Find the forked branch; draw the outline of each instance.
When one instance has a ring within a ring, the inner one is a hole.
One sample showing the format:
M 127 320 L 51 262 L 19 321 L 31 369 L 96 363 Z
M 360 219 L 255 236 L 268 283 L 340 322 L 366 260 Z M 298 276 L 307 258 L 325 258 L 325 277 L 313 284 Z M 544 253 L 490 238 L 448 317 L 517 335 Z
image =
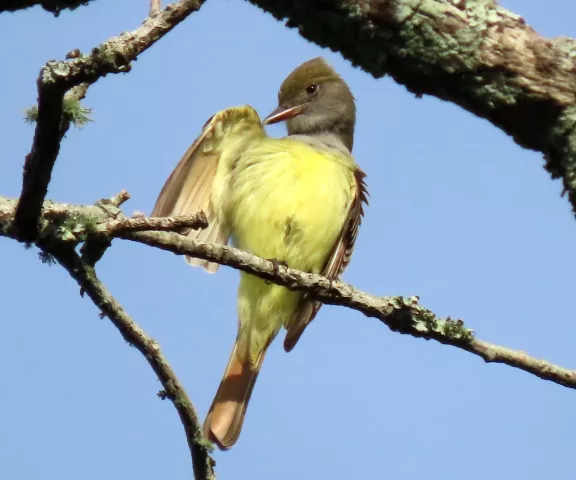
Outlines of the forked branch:
M 38 94 L 38 102 L 35 133 L 31 150 L 25 160 L 22 191 L 17 209 L 14 230 L 22 241 L 33 242 L 38 236 L 38 221 L 62 139 L 69 127 L 70 117 L 66 114 L 65 102 L 77 102 L 85 95 L 87 87 L 109 73 L 124 73 L 131 70 L 131 62 L 191 14 L 200 8 L 205 0 L 182 0 L 168 6 L 153 18 L 147 18 L 139 28 L 112 38 L 93 49 L 89 54 L 80 54 L 67 61 L 49 61 L 43 67 L 37 80 Z M 70 90 L 81 85 L 81 90 Z

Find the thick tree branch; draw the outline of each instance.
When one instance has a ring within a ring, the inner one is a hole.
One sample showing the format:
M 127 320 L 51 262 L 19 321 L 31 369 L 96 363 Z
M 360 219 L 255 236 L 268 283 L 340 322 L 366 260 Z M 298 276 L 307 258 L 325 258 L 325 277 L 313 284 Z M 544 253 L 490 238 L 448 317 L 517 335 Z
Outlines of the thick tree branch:
M 93 302 L 102 311 L 101 316 L 107 316 L 117 328 L 128 343 L 138 349 L 146 359 L 158 377 L 164 390 L 159 393 L 160 398 L 169 398 L 174 405 L 182 422 L 191 454 L 194 473 L 196 480 L 210 480 L 215 478 L 213 470 L 214 461 L 209 454 L 209 442 L 204 439 L 200 422 L 194 407 L 181 384 L 162 353 L 159 344 L 145 333 L 124 310 L 102 283 L 98 279 L 93 268 L 82 260 L 76 253 L 73 248 L 44 244 L 43 248 L 57 260 L 79 284 L 82 291 L 87 293 Z
M 341 53 L 354 64 L 377 77 L 389 75 L 417 95 L 428 94 L 457 104 L 475 114 L 488 120 L 513 137 L 520 146 L 542 152 L 547 160 L 546 167 L 554 178 L 561 178 L 576 214 L 576 41 L 568 38 L 547 39 L 539 35 L 520 17 L 499 6 L 492 0 L 465 1 L 461 0 L 310 0 L 304 3 L 299 0 L 249 0 L 279 19 L 286 20 L 287 26 L 297 28 L 303 37 Z
M 126 239 L 149 245 L 181 255 L 191 255 L 244 271 L 294 290 L 306 291 L 326 304 L 342 305 L 379 319 L 393 331 L 450 345 L 477 355 L 487 362 L 503 363 L 564 386 L 576 389 L 576 372 L 530 356 L 523 352 L 495 345 L 476 339 L 473 333 L 459 320 L 441 318 L 419 304 L 418 297 L 376 297 L 338 281 L 330 281 L 323 276 L 293 270 L 231 247 L 195 241 L 177 233 L 140 231 L 142 226 L 180 229 L 184 227 L 201 226 L 205 220 L 202 216 L 167 219 L 146 218 L 126 219 L 114 204 L 109 210 L 98 207 L 59 204 L 46 201 L 41 220 L 41 241 L 68 247 L 79 241 L 106 236 Z M 15 200 L 0 197 L 0 235 L 15 238 L 11 226 L 14 216 Z
M 11 11 L 15 11 L 28 8 L 34 6 L 39 5 L 46 10 L 58 16 L 62 10 L 67 9 L 73 10 L 80 6 L 88 4 L 91 0 L 3 0 L 0 4 L 0 12 Z
M 50 61 L 43 67 L 37 80 L 38 90 L 38 111 L 36 128 L 31 152 L 27 155 L 24 170 L 22 191 L 17 210 L 15 227 L 21 240 L 30 242 L 36 240 L 41 207 L 47 193 L 53 167 L 58 155 L 61 141 L 69 126 L 69 120 L 64 113 L 63 103 L 67 91 L 82 84 L 84 90 L 73 94 L 70 100 L 77 100 L 77 94 L 84 95 L 88 86 L 107 74 L 128 72 L 131 68 L 131 62 L 192 13 L 200 8 L 205 0 L 182 0 L 167 6 L 160 14 L 152 18 L 147 18 L 139 29 L 110 39 L 95 48 L 92 52 L 67 61 Z

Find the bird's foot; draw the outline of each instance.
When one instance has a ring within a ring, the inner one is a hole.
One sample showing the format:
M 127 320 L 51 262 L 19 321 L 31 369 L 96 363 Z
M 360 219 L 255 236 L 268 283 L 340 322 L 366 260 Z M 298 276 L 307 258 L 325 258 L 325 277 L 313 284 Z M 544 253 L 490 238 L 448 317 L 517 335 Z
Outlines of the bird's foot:
M 338 278 L 330 278 L 328 279 L 329 283 L 329 289 L 332 290 L 334 289 L 334 284 L 337 280 L 338 282 Z
M 284 267 L 288 268 L 288 264 L 286 262 L 277 260 L 277 259 L 272 258 L 266 260 L 270 261 L 273 265 L 273 271 L 275 275 L 279 275 L 279 269 L 280 265 L 284 266 Z M 273 283 L 267 280 L 266 281 L 267 284 Z

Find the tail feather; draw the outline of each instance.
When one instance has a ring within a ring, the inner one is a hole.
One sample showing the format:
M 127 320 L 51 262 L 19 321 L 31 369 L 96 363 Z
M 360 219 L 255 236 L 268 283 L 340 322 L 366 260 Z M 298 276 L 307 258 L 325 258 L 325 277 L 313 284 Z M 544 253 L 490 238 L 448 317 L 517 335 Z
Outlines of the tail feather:
M 269 341 L 254 364 L 240 359 L 237 352 L 237 342 L 235 345 L 225 372 L 204 424 L 204 435 L 216 444 L 222 450 L 226 450 L 232 447 L 238 439 L 241 431 L 247 407 L 268 346 Z

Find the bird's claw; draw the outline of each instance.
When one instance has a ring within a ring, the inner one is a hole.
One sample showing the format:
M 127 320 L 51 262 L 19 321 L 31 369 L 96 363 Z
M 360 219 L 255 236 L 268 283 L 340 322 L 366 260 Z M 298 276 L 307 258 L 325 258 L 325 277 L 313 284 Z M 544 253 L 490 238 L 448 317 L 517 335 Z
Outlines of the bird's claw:
M 284 266 L 284 267 L 288 268 L 288 264 L 287 263 L 283 261 L 278 261 L 280 260 L 272 258 L 270 259 L 266 259 L 271 262 L 273 266 L 273 271 L 275 275 L 279 275 L 279 269 L 280 265 Z M 266 280 L 267 285 L 268 284 L 273 283 L 268 280 Z

